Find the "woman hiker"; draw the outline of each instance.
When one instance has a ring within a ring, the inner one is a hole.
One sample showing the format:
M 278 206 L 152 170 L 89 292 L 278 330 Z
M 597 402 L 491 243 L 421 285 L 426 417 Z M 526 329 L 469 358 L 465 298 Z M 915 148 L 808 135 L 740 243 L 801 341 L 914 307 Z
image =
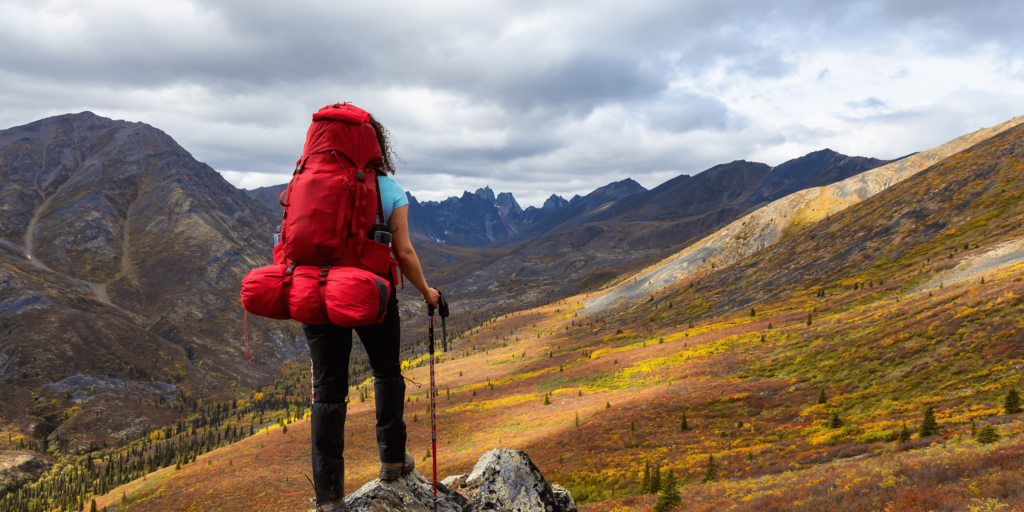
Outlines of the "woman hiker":
M 344 510 L 344 428 L 346 416 L 346 400 L 349 388 L 348 373 L 353 329 L 328 323 L 323 325 L 302 324 L 309 346 L 312 363 L 314 399 L 311 416 L 312 462 L 316 512 L 340 512 Z M 377 324 L 354 328 L 367 354 L 374 379 L 376 418 L 376 435 L 380 461 L 379 479 L 394 480 L 414 469 L 414 459 L 406 450 L 407 433 L 404 419 L 405 383 L 401 372 L 400 349 L 400 318 L 395 289 L 392 287 L 383 321 Z M 394 154 L 389 131 L 370 115 L 369 122 L 374 128 L 382 157 L 379 167 L 378 180 L 384 219 L 392 231 L 392 243 L 398 264 L 403 274 L 422 295 L 426 304 L 437 308 L 439 292 L 428 286 L 409 236 L 408 219 L 408 200 L 402 187 L 387 175 L 395 173 Z

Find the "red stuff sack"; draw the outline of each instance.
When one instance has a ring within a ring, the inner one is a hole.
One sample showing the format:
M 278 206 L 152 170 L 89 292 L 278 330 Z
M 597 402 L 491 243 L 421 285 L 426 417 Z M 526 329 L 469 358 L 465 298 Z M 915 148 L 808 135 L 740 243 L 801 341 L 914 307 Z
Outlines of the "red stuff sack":
M 367 238 L 373 225 L 383 214 L 376 177 L 381 159 L 381 151 L 368 113 L 349 104 L 335 104 L 323 108 L 314 114 L 301 157 L 297 163 L 292 179 L 279 200 L 284 208 L 281 225 L 281 241 L 274 249 L 274 264 L 250 271 L 243 281 L 241 294 L 243 307 L 250 313 L 274 319 L 291 319 L 308 324 L 334 323 L 348 328 L 382 322 L 394 275 L 389 271 L 390 247 Z
M 251 313 L 274 319 L 292 319 L 305 324 L 323 325 L 329 322 L 344 327 L 356 327 L 379 323 L 385 315 L 391 288 L 390 282 L 374 273 L 356 267 L 328 267 L 271 265 L 250 271 L 243 281 L 242 300 L 244 308 Z

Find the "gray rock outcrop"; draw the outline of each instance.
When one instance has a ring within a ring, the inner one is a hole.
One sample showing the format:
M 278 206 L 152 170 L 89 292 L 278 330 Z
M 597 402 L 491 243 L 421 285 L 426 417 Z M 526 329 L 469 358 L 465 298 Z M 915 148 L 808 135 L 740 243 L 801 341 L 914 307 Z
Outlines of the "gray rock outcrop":
M 478 461 L 470 473 L 448 477 L 438 484 L 437 512 L 577 512 L 577 507 L 569 491 L 557 485 L 550 486 L 525 452 L 518 450 L 496 449 L 485 453 Z M 434 510 L 432 483 L 415 471 L 393 482 L 370 481 L 345 499 L 350 512 L 390 512 L 407 511 L 414 512 Z
M 23 451 L 11 451 L 9 452 L 0 452 L 0 496 L 16 490 L 24 484 L 38 480 L 52 466 L 52 462 L 45 457 L 33 452 Z
M 434 512 L 433 484 L 415 470 L 392 482 L 387 482 L 377 479 L 369 482 L 345 498 L 349 512 Z M 467 501 L 464 497 L 450 490 L 439 481 L 438 487 L 437 512 L 463 512 Z

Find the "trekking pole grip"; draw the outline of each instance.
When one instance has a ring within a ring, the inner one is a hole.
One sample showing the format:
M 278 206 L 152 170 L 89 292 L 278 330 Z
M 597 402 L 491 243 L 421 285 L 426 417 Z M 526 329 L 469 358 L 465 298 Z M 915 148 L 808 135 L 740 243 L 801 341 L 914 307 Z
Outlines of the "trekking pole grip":
M 435 312 L 435 307 L 429 304 L 427 304 L 428 308 L 428 317 L 433 317 Z M 440 291 L 435 288 L 431 288 L 433 289 L 437 291 L 438 291 L 439 297 L 439 301 L 443 299 L 441 299 Z

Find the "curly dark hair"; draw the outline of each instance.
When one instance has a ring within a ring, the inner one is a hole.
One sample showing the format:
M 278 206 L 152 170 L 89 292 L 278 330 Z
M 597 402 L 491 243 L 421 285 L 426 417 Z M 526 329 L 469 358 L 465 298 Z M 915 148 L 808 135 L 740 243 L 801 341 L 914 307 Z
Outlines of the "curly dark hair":
M 382 171 L 389 174 L 395 174 L 396 171 L 395 162 L 401 162 L 401 160 L 395 152 L 393 146 L 391 138 L 391 133 L 377 120 L 370 114 L 369 122 L 375 131 L 377 140 L 381 150 L 382 158 L 379 168 Z

